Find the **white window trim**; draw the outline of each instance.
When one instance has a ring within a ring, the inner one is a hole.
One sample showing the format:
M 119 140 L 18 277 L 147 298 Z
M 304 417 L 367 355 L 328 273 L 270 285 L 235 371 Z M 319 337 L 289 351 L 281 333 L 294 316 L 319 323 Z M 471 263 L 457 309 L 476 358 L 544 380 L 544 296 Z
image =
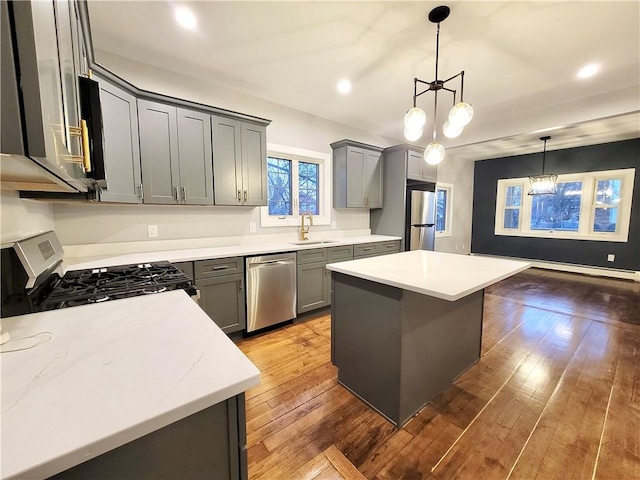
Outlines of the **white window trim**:
M 529 178 L 504 179 L 498 180 L 497 190 L 495 224 L 494 231 L 496 235 L 567 239 L 619 242 L 627 242 L 628 238 L 635 173 L 635 168 L 567 174 L 558 175 L 557 183 L 577 181 L 582 181 L 582 196 L 579 228 L 577 232 L 546 230 L 530 230 L 532 196 L 527 195 Z M 619 207 L 617 232 L 595 232 L 593 228 L 595 209 L 595 188 L 598 181 L 613 178 L 622 178 L 621 200 Z M 521 184 L 523 191 L 523 197 L 520 212 L 519 229 L 504 229 L 505 194 L 507 187 Z
M 315 163 L 319 164 L 319 204 L 320 214 L 313 216 L 314 225 L 331 225 L 331 179 L 332 171 L 331 158 L 330 154 L 302 149 L 283 145 L 267 143 L 267 156 L 286 159 L 292 159 L 300 161 Z M 261 227 L 269 227 L 300 226 L 300 215 L 273 216 L 269 215 L 268 206 L 260 207 L 261 223 Z
M 437 190 L 443 190 L 447 191 L 447 198 L 445 216 L 445 230 L 441 231 L 436 230 L 435 237 L 438 238 L 444 237 L 448 237 L 452 236 L 452 222 L 453 200 L 454 185 L 453 184 L 437 182 L 436 185 L 436 202 L 437 200 Z

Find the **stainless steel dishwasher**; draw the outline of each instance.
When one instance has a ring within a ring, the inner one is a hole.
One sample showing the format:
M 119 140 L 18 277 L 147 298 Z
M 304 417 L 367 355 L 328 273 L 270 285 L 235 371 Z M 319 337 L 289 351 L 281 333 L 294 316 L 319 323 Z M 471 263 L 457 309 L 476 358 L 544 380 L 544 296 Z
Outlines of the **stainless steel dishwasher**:
M 282 254 L 273 254 L 246 258 L 246 267 L 247 283 L 246 287 L 247 303 L 247 333 L 295 318 L 296 314 L 296 253 L 284 253 Z

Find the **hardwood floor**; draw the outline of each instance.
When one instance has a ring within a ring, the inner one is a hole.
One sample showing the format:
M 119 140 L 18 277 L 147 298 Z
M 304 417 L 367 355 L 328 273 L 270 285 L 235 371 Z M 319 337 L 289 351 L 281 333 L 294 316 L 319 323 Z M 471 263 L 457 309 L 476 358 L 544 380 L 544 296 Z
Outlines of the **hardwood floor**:
M 530 269 L 485 290 L 482 358 L 401 429 L 396 428 L 336 382 L 337 372 L 330 362 L 330 318 L 328 313 L 237 343 L 261 371 L 261 384 L 246 393 L 249 479 L 357 478 L 340 453 L 367 479 L 640 479 L 640 283 Z

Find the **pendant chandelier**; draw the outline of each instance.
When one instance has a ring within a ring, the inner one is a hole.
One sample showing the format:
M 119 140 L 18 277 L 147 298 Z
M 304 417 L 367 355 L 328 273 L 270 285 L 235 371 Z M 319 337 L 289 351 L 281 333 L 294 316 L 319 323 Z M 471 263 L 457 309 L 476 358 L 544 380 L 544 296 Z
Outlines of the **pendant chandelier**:
M 466 103 L 463 98 L 464 82 L 464 70 L 457 74 L 445 80 L 438 80 L 439 41 L 440 29 L 440 23 L 449 16 L 450 10 L 449 6 L 439 6 L 430 11 L 428 17 L 430 22 L 437 24 L 435 75 L 435 80 L 430 82 L 414 78 L 413 108 L 409 109 L 404 118 L 404 136 L 409 141 L 416 141 L 422 136 L 427 117 L 424 111 L 415 104 L 418 97 L 430 91 L 434 91 L 434 121 L 432 142 L 425 148 L 424 158 L 427 163 L 434 165 L 438 164 L 444 159 L 445 153 L 444 147 L 437 142 L 436 123 L 438 91 L 445 90 L 453 94 L 453 106 L 448 115 L 448 119 L 443 126 L 443 134 L 449 138 L 455 138 L 461 134 L 464 128 L 471 120 L 473 116 L 473 109 L 470 104 Z M 460 77 L 460 102 L 456 103 L 456 91 L 444 86 L 448 82 Z M 418 84 L 426 86 L 424 90 L 418 93 Z
M 556 190 L 557 174 L 545 174 L 546 142 L 552 137 L 548 136 L 544 136 L 539 138 L 544 141 L 544 145 L 542 163 L 542 175 L 529 176 L 530 188 L 528 195 L 539 195 L 556 194 Z

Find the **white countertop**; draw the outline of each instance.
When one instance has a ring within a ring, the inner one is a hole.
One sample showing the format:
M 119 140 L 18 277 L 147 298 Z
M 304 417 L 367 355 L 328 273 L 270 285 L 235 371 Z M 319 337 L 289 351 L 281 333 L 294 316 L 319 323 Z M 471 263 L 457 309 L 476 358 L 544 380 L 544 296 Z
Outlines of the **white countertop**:
M 50 476 L 238 394 L 259 383 L 260 372 L 233 343 L 189 297 L 183 290 L 2 319 L 2 328 L 10 333 L 12 341 L 2 346 L 3 350 L 16 346 L 16 339 L 36 335 L 47 343 L 22 351 L 1 353 L 1 478 L 34 478 Z
M 326 265 L 327 269 L 333 271 L 430 296 L 451 301 L 457 300 L 526 269 L 532 265 L 528 262 L 417 250 Z
M 318 248 L 395 240 L 400 240 L 400 237 L 379 235 L 366 235 L 362 236 L 338 238 L 329 240 L 328 243 L 318 243 L 311 240 L 307 242 L 289 242 L 239 245 L 186 249 L 133 253 L 103 257 L 64 257 L 64 270 L 76 270 L 90 268 L 95 268 L 162 261 L 179 262 L 231 257 L 258 255 L 273 253 L 286 252 Z

